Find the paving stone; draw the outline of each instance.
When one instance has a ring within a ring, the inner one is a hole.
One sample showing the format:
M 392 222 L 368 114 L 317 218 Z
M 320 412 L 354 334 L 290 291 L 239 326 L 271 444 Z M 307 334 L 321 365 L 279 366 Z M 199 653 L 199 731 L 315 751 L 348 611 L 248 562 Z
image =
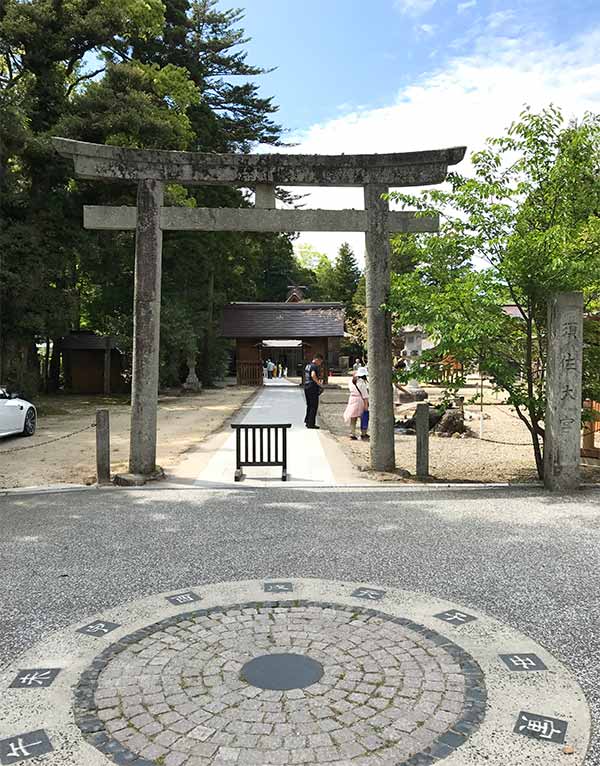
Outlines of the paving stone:
M 184 766 L 188 762 L 189 754 L 172 751 L 164 757 L 164 766 Z
M 164 756 L 169 753 L 167 749 L 156 744 L 154 742 L 139 752 L 143 758 L 147 758 L 149 760 L 155 760 Z
M 170 731 L 164 731 L 154 738 L 154 742 L 159 745 L 169 749 L 181 738 L 180 734 Z

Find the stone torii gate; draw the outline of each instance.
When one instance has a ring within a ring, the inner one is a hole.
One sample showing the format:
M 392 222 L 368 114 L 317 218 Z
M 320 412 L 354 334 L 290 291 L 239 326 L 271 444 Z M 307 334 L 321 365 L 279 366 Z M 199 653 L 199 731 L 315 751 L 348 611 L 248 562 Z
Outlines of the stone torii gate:
M 392 212 L 382 197 L 392 187 L 407 187 L 438 184 L 445 180 L 449 167 L 464 159 L 465 146 L 431 151 L 367 155 L 216 154 L 121 148 L 55 138 L 52 143 L 60 155 L 73 160 L 78 178 L 137 183 L 137 207 L 84 206 L 85 229 L 136 230 L 132 399 L 129 472 L 148 478 L 156 471 L 156 426 L 158 389 L 162 231 L 246 231 L 269 232 L 317 231 L 366 232 L 366 282 L 371 419 L 371 466 L 376 470 L 390 470 L 395 467 L 390 318 L 380 307 L 387 301 L 390 286 L 389 237 L 394 232 L 437 232 L 439 223 L 436 217 L 418 217 L 412 212 Z M 365 210 L 282 210 L 275 207 L 275 186 L 363 186 Z M 256 197 L 254 209 L 163 207 L 163 193 L 166 182 L 187 185 L 230 185 L 255 189 Z

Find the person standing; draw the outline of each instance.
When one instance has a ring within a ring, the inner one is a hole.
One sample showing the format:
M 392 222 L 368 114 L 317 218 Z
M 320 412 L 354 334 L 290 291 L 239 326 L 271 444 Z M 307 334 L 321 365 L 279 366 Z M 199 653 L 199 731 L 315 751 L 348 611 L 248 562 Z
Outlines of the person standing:
M 323 382 L 321 376 L 321 367 L 324 357 L 320 354 L 316 354 L 310 363 L 306 365 L 304 372 L 304 389 L 306 401 L 306 407 L 305 424 L 307 428 L 314 429 L 320 428 L 316 424 L 316 419 L 319 402 L 319 397 L 322 391 Z
M 273 371 L 275 367 L 275 364 L 271 361 L 270 357 L 267 361 L 267 373 L 268 379 L 272 379 L 273 377 Z
M 351 440 L 357 440 L 356 431 L 357 420 L 361 421 L 361 439 L 365 441 L 369 439 L 368 432 L 368 416 L 369 406 L 367 376 L 367 369 L 364 367 L 359 367 L 349 382 L 349 398 L 347 406 L 343 416 L 345 422 L 350 424 L 350 436 Z

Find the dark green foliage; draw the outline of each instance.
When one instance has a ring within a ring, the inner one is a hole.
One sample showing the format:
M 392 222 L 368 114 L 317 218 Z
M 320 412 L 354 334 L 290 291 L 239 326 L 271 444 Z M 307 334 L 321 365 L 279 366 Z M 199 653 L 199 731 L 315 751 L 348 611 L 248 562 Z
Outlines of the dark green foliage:
M 54 153 L 48 139 L 53 135 L 129 146 L 211 151 L 246 151 L 256 142 L 279 143 L 281 129 L 271 118 L 277 107 L 259 96 L 253 78 L 265 70 L 247 64 L 240 10 L 221 10 L 213 0 L 136 0 L 64 0 L 4 0 L 0 9 L 0 380 L 21 383 L 25 367 L 14 359 L 27 357 L 35 341 L 58 338 L 69 330 L 84 327 L 118 336 L 122 349 L 131 348 L 134 235 L 83 231 L 81 207 L 85 204 L 134 204 L 135 187 L 73 181 L 71 167 Z M 228 300 L 283 299 L 288 285 L 304 275 L 293 256 L 290 238 L 282 235 L 192 234 L 182 232 L 164 236 L 163 297 L 161 348 L 161 382 L 176 384 L 186 375 L 185 361 L 196 353 L 206 384 L 222 368 L 225 344 L 217 338 L 220 307 Z M 239 207 L 247 204 L 241 192 L 232 188 L 185 189 L 174 186 L 166 190 L 166 204 Z
M 354 310 L 353 299 L 357 289 L 361 274 L 353 252 L 348 243 L 343 243 L 340 248 L 334 264 L 331 275 L 331 284 L 330 291 L 331 299 L 338 301 L 344 304 L 346 315 L 351 316 Z

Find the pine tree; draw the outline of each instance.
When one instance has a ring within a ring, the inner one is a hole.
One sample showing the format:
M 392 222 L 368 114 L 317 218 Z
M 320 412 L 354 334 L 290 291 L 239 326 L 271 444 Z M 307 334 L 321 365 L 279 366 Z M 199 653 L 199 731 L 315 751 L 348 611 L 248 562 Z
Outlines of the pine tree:
M 333 266 L 331 298 L 344 304 L 346 315 L 349 316 L 353 313 L 353 300 L 361 275 L 354 253 L 348 243 L 343 243 L 340 248 L 335 262 Z

